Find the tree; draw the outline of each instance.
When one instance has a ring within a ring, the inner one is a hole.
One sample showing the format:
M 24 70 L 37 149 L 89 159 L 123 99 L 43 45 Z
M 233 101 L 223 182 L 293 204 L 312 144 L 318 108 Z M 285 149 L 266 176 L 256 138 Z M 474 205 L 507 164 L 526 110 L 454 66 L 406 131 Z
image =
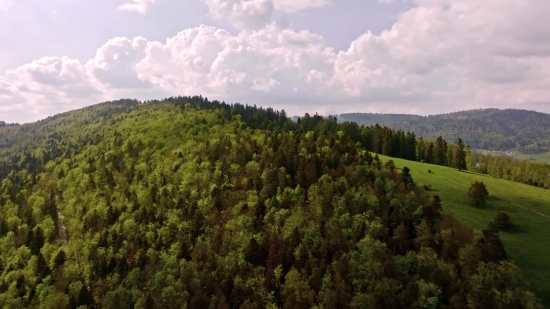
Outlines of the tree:
M 394 162 L 393 160 L 389 160 L 384 164 L 385 168 L 391 171 L 395 170 L 396 167 Z
M 468 191 L 468 196 L 470 204 L 476 207 L 484 207 L 485 205 L 486 200 L 489 194 L 484 183 L 476 181 L 470 187 Z
M 501 212 L 495 216 L 494 221 L 495 226 L 500 230 L 508 232 L 512 232 L 517 230 L 517 226 L 510 221 L 510 218 L 508 214 L 503 212 Z
M 410 169 L 407 167 L 403 167 L 401 175 L 402 177 L 403 182 L 408 190 L 412 190 L 414 189 L 416 185 L 410 173 Z
M 424 156 L 415 157 L 415 135 L 380 126 L 360 127 L 353 123 L 344 124 L 317 115 L 304 117 L 300 124 L 286 119 L 285 113 L 238 104 L 212 103 L 199 96 L 142 103 L 122 113 L 112 113 L 102 105 L 24 126 L 21 133 L 27 152 L 6 145 L 0 137 L 0 194 L 0 229 L 2 252 L 0 267 L 0 308 L 183 308 L 468 308 L 539 308 L 527 288 L 516 289 L 520 274 L 493 266 L 476 280 L 479 267 L 507 258 L 495 222 L 481 235 L 442 211 L 442 200 L 416 187 L 408 167 L 396 171 L 391 159 L 384 165 L 378 156 L 384 153 L 412 160 L 434 156 L 434 141 L 422 140 Z M 509 171 L 528 174 L 533 182 L 541 183 L 549 173 L 534 164 L 520 167 L 505 159 L 501 163 L 505 177 L 511 177 Z M 67 245 L 58 240 L 58 209 L 65 216 L 72 238 Z M 453 164 L 455 146 L 441 140 L 445 165 Z M 16 128 L 5 127 L 0 134 L 19 144 Z M 27 154 L 46 152 L 51 161 L 43 163 Z M 376 144 L 381 150 L 375 160 L 368 151 Z
M 452 167 L 453 167 L 454 163 L 454 149 L 453 145 L 444 141 L 444 148 L 446 152 L 446 155 L 445 166 Z
M 425 158 L 426 163 L 433 164 L 435 164 L 434 158 L 435 156 L 434 144 L 433 141 L 430 141 L 428 145 L 428 148 L 426 154 L 426 160 Z
M 427 222 L 431 232 L 435 234 L 435 229 L 438 222 L 440 221 L 442 217 L 441 212 L 442 214 L 442 203 L 440 198 L 438 195 L 434 195 L 433 199 L 431 204 L 422 206 L 423 217 Z
M 459 138 L 454 150 L 453 161 L 453 167 L 457 168 L 459 171 L 467 169 L 466 158 L 466 154 L 465 147 L 464 143 L 460 137 Z
M 436 140 L 433 150 L 434 154 L 433 157 L 434 162 L 432 163 L 439 165 L 445 165 L 446 154 L 445 145 L 445 141 L 443 140 L 441 136 L 439 136 Z
M 466 157 L 465 155 L 466 161 L 466 169 L 470 170 L 471 169 L 473 168 L 473 155 L 471 149 L 469 145 L 467 145 L 465 149 Z
M 491 262 L 496 263 L 503 260 L 507 260 L 507 254 L 505 250 L 504 246 L 499 236 L 498 229 L 492 221 L 486 229 L 482 230 L 483 238 L 480 239 L 477 244 L 478 248 L 480 248 L 482 253 L 482 259 L 486 262 Z

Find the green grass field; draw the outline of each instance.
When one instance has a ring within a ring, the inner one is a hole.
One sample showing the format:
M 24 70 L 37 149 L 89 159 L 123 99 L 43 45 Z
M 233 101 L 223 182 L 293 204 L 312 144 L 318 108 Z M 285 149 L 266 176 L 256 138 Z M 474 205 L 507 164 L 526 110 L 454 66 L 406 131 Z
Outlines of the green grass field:
M 520 226 L 521 231 L 513 234 L 504 232 L 500 233 L 510 260 L 514 261 L 523 271 L 530 284 L 531 288 L 542 301 L 545 308 L 550 308 L 550 217 L 545 217 L 532 211 L 526 210 L 512 204 L 513 203 L 538 212 L 550 216 L 550 191 L 522 184 L 470 172 L 460 172 L 456 169 L 393 158 L 383 156 L 379 156 L 382 161 L 393 160 L 398 169 L 408 166 L 414 179 L 418 186 L 428 185 L 432 186 L 431 194 L 437 194 L 441 197 L 444 209 L 450 212 L 458 219 L 476 229 L 483 230 L 499 211 L 509 213 L 512 222 Z M 467 191 L 473 181 L 483 181 L 486 185 L 490 196 L 484 209 L 474 208 L 468 204 Z
M 532 154 L 524 154 L 520 152 L 515 149 L 510 149 L 513 153 L 512 157 L 515 159 L 522 160 L 530 160 L 533 162 L 542 162 L 549 163 L 550 165 L 550 152 L 540 152 Z M 485 155 L 489 153 L 494 156 L 500 155 L 499 154 L 499 153 L 490 152 L 486 150 L 480 150 L 480 154 L 481 153 Z
M 523 154 L 519 152 L 514 152 L 513 156 L 515 159 L 524 160 L 531 160 L 534 162 L 545 162 L 550 164 L 550 152 L 545 152 L 533 154 Z

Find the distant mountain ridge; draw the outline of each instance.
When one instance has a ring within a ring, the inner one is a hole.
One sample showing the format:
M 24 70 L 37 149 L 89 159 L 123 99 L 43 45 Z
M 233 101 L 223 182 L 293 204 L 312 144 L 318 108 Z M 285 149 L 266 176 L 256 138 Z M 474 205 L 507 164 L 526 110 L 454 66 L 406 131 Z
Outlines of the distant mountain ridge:
M 526 110 L 514 109 L 502 109 L 492 108 L 488 109 L 479 109 L 462 111 L 444 114 L 424 116 L 403 114 L 353 113 L 346 113 L 338 115 L 339 122 L 352 121 L 359 124 L 370 125 L 377 124 L 399 130 L 409 131 L 425 138 L 434 139 L 440 136 L 449 141 L 455 141 L 459 136 L 473 148 L 479 149 L 502 150 L 513 148 L 526 152 L 531 152 L 548 150 L 550 146 L 550 114 Z

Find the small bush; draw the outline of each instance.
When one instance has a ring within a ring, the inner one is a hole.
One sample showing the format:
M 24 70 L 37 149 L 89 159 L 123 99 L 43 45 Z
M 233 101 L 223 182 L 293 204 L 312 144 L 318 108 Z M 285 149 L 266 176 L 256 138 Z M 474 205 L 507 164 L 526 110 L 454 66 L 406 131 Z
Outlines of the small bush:
M 430 185 L 423 185 L 423 189 L 427 191 L 431 191 L 432 186 Z
M 432 172 L 429 168 L 428 173 L 432 174 Z

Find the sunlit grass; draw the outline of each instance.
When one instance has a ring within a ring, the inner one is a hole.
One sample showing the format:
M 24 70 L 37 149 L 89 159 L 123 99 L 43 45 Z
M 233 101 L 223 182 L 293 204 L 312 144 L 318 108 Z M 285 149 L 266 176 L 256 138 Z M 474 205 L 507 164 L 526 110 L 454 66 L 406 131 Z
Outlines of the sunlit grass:
M 440 196 L 443 202 L 444 209 L 452 213 L 457 219 L 468 224 L 476 229 L 484 229 L 493 218 L 500 212 L 505 212 L 509 214 L 512 222 L 520 226 L 521 232 L 513 234 L 504 232 L 500 233 L 509 257 L 522 269 L 531 286 L 532 290 L 542 299 L 545 306 L 550 308 L 550 217 L 544 217 L 534 212 L 520 208 L 512 204 L 513 203 L 538 212 L 550 216 L 550 191 L 522 184 L 500 179 L 496 179 L 485 175 L 434 165 L 381 156 L 379 156 L 382 161 L 393 160 L 397 168 L 401 169 L 405 166 L 411 169 L 411 173 L 418 186 L 431 185 L 431 194 Z M 486 208 L 480 209 L 468 205 L 467 190 L 473 181 L 483 181 L 486 185 L 490 195 Z

